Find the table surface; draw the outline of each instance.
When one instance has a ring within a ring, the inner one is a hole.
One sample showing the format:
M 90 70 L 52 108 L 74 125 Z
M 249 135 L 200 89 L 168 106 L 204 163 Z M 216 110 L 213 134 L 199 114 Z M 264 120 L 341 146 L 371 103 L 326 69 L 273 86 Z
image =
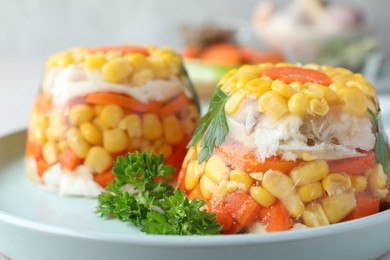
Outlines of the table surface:
M 0 61 L 0 90 L 0 137 L 16 131 L 26 128 L 28 123 L 30 111 L 34 100 L 38 92 L 45 62 L 43 58 L 28 58 L 2 57 Z M 390 111 L 390 94 L 380 94 L 379 97 L 380 103 L 383 111 Z M 390 260 L 390 251 L 389 253 L 379 259 L 381 260 Z M 7 259 L 0 252 L 0 260 Z M 386 129 L 389 133 L 390 129 Z

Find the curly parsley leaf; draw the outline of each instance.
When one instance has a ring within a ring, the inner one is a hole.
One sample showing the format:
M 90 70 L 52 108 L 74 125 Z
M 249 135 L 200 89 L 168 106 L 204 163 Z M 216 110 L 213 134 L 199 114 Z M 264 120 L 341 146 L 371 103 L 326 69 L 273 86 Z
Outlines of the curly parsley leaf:
M 215 213 L 209 213 L 205 210 L 200 209 L 205 205 L 205 201 L 196 199 L 189 201 L 184 192 L 176 189 L 172 196 L 165 196 L 161 202 L 161 208 L 164 212 L 150 211 L 147 215 L 146 220 L 141 223 L 145 226 L 141 231 L 151 234 L 169 234 L 190 235 L 195 234 L 202 235 L 217 234 L 221 229 L 221 227 L 215 218 Z
M 119 156 L 114 165 L 114 174 L 116 178 L 107 186 L 106 191 L 100 194 L 98 198 L 99 203 L 95 212 L 102 217 L 115 218 L 125 222 L 130 222 L 137 226 L 142 225 L 141 231 L 153 234 L 214 234 L 218 233 L 221 227 L 215 219 L 215 215 L 199 209 L 206 203 L 204 201 L 194 200 L 190 202 L 183 192 L 178 190 L 174 190 L 169 184 L 169 177 L 174 171 L 174 167 L 168 165 L 164 165 L 164 157 L 161 155 L 155 155 L 150 152 L 137 152 L 124 156 Z M 159 181 L 155 180 L 159 177 Z
M 188 147 L 194 146 L 203 135 L 203 137 L 200 145 L 201 149 L 199 153 L 199 163 L 200 163 L 207 159 L 213 151 L 215 147 L 221 145 L 225 139 L 229 131 L 229 129 L 226 118 L 225 109 L 225 105 L 229 97 L 222 91 L 220 87 L 218 87 L 211 100 L 209 109 L 207 113 L 200 121 L 197 128 L 194 133 L 192 138 L 188 145 Z
M 385 131 L 380 112 L 379 111 L 376 115 L 372 110 L 368 109 L 369 114 L 371 115 L 373 119 L 377 129 L 375 144 L 374 150 L 377 163 L 380 163 L 383 167 L 386 174 L 389 166 L 390 154 L 389 142 Z

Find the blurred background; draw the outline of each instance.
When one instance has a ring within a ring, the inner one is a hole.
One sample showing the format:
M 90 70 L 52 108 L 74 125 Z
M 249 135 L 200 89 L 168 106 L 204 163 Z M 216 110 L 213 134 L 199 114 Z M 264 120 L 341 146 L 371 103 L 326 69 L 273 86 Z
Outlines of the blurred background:
M 313 62 L 338 66 L 345 66 L 357 72 L 364 73 L 377 87 L 379 92 L 383 93 L 390 89 L 390 67 L 387 62 L 390 58 L 390 35 L 389 31 L 390 19 L 388 12 L 390 5 L 389 0 L 341 0 L 337 1 L 309 0 L 279 0 L 269 1 L 243 0 L 237 1 L 229 0 L 83 0 L 0 0 L 0 75 L 0 104 L 6 103 L 10 96 L 16 92 L 25 94 L 20 99 L 18 107 L 23 121 L 27 121 L 27 114 L 39 85 L 46 58 L 53 53 L 76 46 L 110 45 L 128 43 L 166 46 L 170 46 L 183 53 L 191 76 L 201 93 L 206 97 L 219 76 L 238 63 L 253 63 L 266 61 Z M 12 121 L 15 116 L 7 113 L 0 116 Z M 220 44 L 209 51 L 208 47 Z M 233 56 L 220 54 L 230 52 Z

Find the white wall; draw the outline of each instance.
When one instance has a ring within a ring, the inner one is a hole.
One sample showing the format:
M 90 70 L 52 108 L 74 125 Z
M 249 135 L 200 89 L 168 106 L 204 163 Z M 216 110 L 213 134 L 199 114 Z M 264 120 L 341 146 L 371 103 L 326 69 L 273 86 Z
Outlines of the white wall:
M 249 20 L 253 8 L 257 2 L 253 0 L 94 0 L 0 0 L 0 55 L 31 55 L 45 57 L 56 51 L 74 46 L 128 43 L 140 43 L 147 44 L 181 46 L 182 42 L 178 34 L 178 27 L 184 22 L 208 20 L 225 20 L 242 21 Z M 365 11 L 369 22 L 375 29 L 374 33 L 378 37 L 386 55 L 390 57 L 390 14 L 390 0 L 346 0 L 343 2 L 354 2 Z M 278 0 L 282 3 L 289 0 Z

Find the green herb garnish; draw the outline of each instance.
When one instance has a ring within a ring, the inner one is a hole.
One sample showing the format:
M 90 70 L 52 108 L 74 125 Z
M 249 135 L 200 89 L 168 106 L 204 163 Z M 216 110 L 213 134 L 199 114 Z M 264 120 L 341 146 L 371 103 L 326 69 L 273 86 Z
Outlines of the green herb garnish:
M 377 130 L 375 143 L 375 147 L 374 149 L 376 161 L 382 165 L 385 173 L 387 173 L 389 164 L 390 157 L 390 153 L 389 142 L 385 132 L 384 127 L 380 113 L 379 111 L 376 115 L 372 110 L 368 109 L 369 114 L 371 115 L 374 120 Z
M 225 105 L 229 97 L 222 91 L 220 87 L 218 87 L 211 100 L 209 109 L 206 115 L 202 117 L 194 133 L 192 138 L 187 147 L 190 147 L 196 144 L 203 134 L 203 136 L 200 147 L 199 157 L 198 161 L 200 163 L 207 159 L 213 151 L 215 147 L 221 145 L 225 139 L 229 131 L 229 129 L 226 118 L 225 109 Z
M 137 226 L 144 226 L 140 231 L 151 234 L 173 234 L 186 235 L 197 234 L 202 235 L 219 233 L 221 227 L 215 219 L 215 214 L 200 209 L 205 205 L 205 201 L 195 199 L 190 202 L 183 191 L 175 190 L 169 184 L 169 176 L 175 171 L 173 166 L 164 165 L 164 157 L 161 155 L 155 155 L 150 152 L 136 152 L 125 156 L 119 156 L 115 163 L 113 171 L 116 178 L 107 186 L 106 191 L 100 194 L 98 198 L 98 204 L 96 212 L 102 217 L 109 217 L 121 219 L 121 221 L 130 222 Z M 156 178 L 162 179 L 157 182 Z

